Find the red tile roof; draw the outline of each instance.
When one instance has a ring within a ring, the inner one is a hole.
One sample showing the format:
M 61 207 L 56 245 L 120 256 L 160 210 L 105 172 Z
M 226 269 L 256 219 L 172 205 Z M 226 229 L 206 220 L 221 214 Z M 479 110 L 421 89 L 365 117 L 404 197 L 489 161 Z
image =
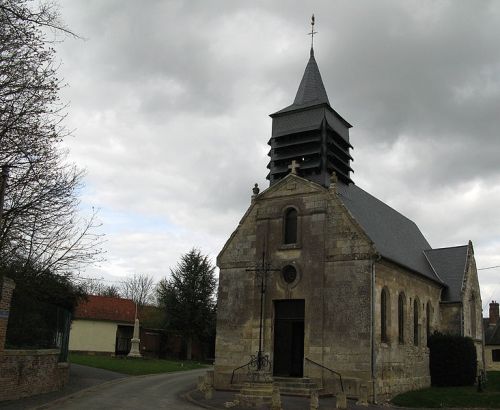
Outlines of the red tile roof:
M 131 300 L 112 297 L 99 296 L 89 295 L 87 300 L 82 300 L 78 305 L 75 311 L 74 318 L 77 319 L 101 320 L 133 323 L 135 319 L 135 303 Z

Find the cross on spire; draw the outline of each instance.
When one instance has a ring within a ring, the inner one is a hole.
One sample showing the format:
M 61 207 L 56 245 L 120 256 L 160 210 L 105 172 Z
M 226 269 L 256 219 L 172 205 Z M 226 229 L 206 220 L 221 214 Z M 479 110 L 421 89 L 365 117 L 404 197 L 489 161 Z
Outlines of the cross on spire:
M 294 175 L 297 175 L 297 169 L 300 168 L 300 164 L 294 159 L 288 167 L 291 171 L 290 173 Z
M 316 33 L 318 32 L 314 31 L 315 19 L 314 14 L 312 14 L 311 21 L 311 32 L 308 33 L 308 35 L 311 35 L 311 50 L 313 50 L 313 44 L 314 34 L 318 34 Z

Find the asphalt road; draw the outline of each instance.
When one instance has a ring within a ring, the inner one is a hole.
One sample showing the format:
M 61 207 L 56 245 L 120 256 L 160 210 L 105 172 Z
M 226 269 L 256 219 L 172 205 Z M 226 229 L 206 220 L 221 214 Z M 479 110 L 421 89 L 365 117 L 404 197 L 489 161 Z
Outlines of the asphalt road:
M 4 402 L 0 402 L 0 409 L 11 410 L 23 410 L 35 408 L 75 393 L 90 387 L 114 380 L 130 377 L 127 375 L 96 368 L 74 364 L 71 364 L 69 381 L 62 390 L 29 397 L 13 401 Z
M 99 386 L 92 387 L 45 408 L 50 409 L 86 409 L 135 409 L 161 409 L 184 410 L 197 410 L 201 409 L 181 398 L 180 395 L 196 385 L 199 376 L 204 374 L 208 369 L 200 369 L 196 370 L 127 378 L 106 383 Z

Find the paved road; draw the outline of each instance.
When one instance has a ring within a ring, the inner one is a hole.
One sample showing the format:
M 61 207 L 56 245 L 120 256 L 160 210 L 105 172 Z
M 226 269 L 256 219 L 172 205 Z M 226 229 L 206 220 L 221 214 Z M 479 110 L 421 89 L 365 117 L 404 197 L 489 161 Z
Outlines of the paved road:
M 127 375 L 96 368 L 74 364 L 71 364 L 69 382 L 62 390 L 25 398 L 13 401 L 3 402 L 0 403 L 0 409 L 11 410 L 22 410 L 35 408 L 58 399 L 75 393 L 81 390 L 113 380 L 129 377 Z
M 206 368 L 205 369 L 128 378 L 110 382 L 100 386 L 96 386 L 74 395 L 62 401 L 45 408 L 50 409 L 69 409 L 74 410 L 87 409 L 159 409 L 186 410 L 199 410 L 200 408 L 179 397 L 181 393 L 195 387 L 198 377 L 206 372 Z

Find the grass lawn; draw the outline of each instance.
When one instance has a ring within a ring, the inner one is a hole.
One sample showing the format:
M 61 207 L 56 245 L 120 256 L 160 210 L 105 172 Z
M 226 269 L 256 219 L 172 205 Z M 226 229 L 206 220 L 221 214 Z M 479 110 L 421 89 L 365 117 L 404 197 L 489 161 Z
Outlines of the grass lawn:
M 119 358 L 107 356 L 95 356 L 76 354 L 69 354 L 69 362 L 82 365 L 104 369 L 121 373 L 132 375 L 139 375 L 170 372 L 184 370 L 188 370 L 206 367 L 206 365 L 191 361 L 177 361 L 157 359 L 129 358 Z
M 427 407 L 431 408 L 448 407 L 452 407 L 471 408 L 475 407 L 490 408 L 500 408 L 500 372 L 487 372 L 488 380 L 483 392 L 479 393 L 476 386 L 458 387 L 433 387 L 401 394 L 392 399 L 393 404 L 404 407 Z

